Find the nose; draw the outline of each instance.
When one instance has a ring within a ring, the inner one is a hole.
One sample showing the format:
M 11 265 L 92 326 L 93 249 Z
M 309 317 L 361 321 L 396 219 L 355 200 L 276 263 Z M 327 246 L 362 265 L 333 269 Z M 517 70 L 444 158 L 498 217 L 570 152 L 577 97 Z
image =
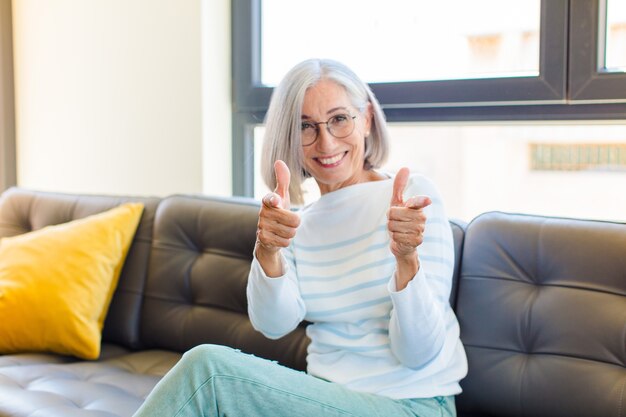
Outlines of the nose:
M 336 138 L 328 132 L 328 125 L 325 123 L 320 123 L 318 126 L 318 137 L 316 143 L 317 149 L 322 152 L 333 149 L 335 145 Z

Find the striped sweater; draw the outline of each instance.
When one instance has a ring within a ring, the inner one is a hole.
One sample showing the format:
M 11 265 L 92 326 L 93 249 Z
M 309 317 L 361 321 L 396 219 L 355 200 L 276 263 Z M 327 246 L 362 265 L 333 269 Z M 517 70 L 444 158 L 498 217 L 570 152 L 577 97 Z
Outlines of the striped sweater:
M 306 333 L 311 340 L 307 354 L 307 370 L 309 374 L 345 385 L 350 389 L 397 398 L 420 398 L 458 394 L 461 390 L 458 382 L 466 375 L 467 367 L 465 353 L 459 338 L 459 324 L 449 304 L 454 259 L 452 235 L 439 194 L 431 182 L 423 176 L 412 175 L 405 190 L 405 198 L 415 195 L 428 195 L 434 203 L 424 209 L 427 219 L 423 243 L 418 248 L 420 269 L 408 286 L 399 292 L 395 287 L 395 259 L 390 250 L 386 215 L 391 199 L 393 180 L 387 180 L 355 184 L 324 195 L 317 201 L 301 210 L 301 224 L 289 248 L 282 250 L 284 276 L 268 279 L 256 259 L 252 263 L 247 290 L 249 315 L 254 327 L 269 338 L 279 338 L 290 332 L 303 320 L 311 321 Z

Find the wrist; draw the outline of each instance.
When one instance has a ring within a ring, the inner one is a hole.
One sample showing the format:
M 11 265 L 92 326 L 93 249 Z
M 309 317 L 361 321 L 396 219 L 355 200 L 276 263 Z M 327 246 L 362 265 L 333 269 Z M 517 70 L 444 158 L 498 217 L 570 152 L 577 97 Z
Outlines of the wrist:
M 419 262 L 416 249 L 415 251 L 414 249 L 413 251 L 407 254 L 397 255 L 395 255 L 397 263 L 400 264 L 407 266 L 419 266 Z
M 281 257 L 280 259 L 280 248 L 269 248 L 257 242 L 255 246 L 254 254 L 257 260 L 267 277 L 273 278 L 283 276 Z
M 405 288 L 411 280 L 412 280 L 419 270 L 420 266 L 419 260 L 416 252 L 408 256 L 396 257 L 396 289 L 399 291 Z

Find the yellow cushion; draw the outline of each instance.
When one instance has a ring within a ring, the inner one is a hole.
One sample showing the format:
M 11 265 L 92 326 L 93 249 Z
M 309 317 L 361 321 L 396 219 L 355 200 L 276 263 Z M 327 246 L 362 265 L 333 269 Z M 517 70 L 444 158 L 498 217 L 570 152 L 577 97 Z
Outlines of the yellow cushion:
M 127 203 L 102 213 L 59 225 L 50 226 L 22 235 L 0 239 L 0 353 L 33 352 L 45 351 L 74 356 L 85 359 L 98 359 L 100 352 L 101 332 L 108 308 L 129 248 L 143 211 L 143 203 Z

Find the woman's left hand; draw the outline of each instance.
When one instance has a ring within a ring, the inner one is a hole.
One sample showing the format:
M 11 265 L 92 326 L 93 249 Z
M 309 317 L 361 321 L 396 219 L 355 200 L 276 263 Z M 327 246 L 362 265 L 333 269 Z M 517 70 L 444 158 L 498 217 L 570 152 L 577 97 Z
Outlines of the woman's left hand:
M 423 241 L 426 222 L 426 216 L 423 209 L 432 203 L 428 196 L 413 196 L 404 201 L 403 194 L 409 179 L 409 168 L 402 168 L 397 174 L 394 180 L 392 197 L 390 207 L 388 211 L 388 229 L 390 236 L 390 248 L 398 263 L 397 289 L 404 288 L 417 272 L 419 268 L 419 262 L 416 249 Z

